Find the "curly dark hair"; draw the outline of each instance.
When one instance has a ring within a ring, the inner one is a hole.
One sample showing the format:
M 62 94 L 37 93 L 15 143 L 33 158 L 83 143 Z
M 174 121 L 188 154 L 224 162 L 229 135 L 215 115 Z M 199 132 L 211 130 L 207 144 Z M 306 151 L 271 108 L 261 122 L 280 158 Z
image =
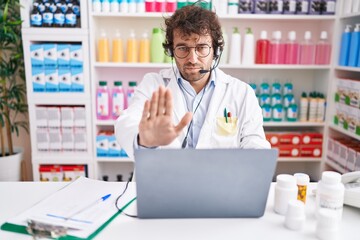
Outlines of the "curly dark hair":
M 185 35 L 197 34 L 197 35 L 201 36 L 209 34 L 212 40 L 212 46 L 215 52 L 218 48 L 222 52 L 224 45 L 224 41 L 223 37 L 220 23 L 216 14 L 209 10 L 203 8 L 197 5 L 189 5 L 176 10 L 174 14 L 170 17 L 165 19 L 166 30 L 165 41 L 162 45 L 167 53 L 168 50 L 173 51 L 174 35 L 175 28 Z M 216 52 L 213 53 L 216 55 Z

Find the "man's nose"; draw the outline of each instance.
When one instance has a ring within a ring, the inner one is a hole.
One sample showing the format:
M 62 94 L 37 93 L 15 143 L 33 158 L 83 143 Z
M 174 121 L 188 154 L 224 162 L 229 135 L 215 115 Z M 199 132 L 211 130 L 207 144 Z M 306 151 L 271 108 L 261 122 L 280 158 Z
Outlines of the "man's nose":
M 188 51 L 190 51 L 189 53 L 188 60 L 192 63 L 196 63 L 197 61 L 198 56 L 197 56 L 195 48 L 192 48 Z

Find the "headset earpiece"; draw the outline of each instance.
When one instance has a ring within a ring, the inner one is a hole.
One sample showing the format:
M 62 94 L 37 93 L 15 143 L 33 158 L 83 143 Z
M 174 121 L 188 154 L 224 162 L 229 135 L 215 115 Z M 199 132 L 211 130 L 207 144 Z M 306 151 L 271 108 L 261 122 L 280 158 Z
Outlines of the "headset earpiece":
M 173 55 L 173 52 L 169 47 L 166 51 L 167 55 L 171 57 L 175 57 Z
M 218 46 L 214 51 L 214 59 L 217 59 L 221 54 L 220 48 Z

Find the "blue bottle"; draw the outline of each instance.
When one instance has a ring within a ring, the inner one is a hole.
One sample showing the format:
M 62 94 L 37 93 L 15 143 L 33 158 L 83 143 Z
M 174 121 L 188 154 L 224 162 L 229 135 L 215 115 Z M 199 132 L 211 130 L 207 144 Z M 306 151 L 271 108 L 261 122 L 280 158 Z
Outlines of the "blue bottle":
M 359 51 L 360 45 L 359 47 L 360 41 L 360 24 L 356 24 L 356 26 L 354 30 L 351 34 L 350 48 L 349 53 L 349 57 L 348 66 L 352 67 L 356 67 L 358 63 Z
M 341 45 L 340 52 L 339 65 L 342 66 L 348 66 L 349 54 L 350 47 L 351 33 L 351 25 L 346 25 L 346 27 L 343 33 L 342 32 Z

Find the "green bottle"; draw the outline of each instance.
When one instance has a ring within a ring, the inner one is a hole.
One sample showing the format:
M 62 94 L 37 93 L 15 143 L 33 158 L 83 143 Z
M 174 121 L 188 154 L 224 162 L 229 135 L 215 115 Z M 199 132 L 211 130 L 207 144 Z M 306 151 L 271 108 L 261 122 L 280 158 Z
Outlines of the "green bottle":
M 150 46 L 150 61 L 153 63 L 163 63 L 165 58 L 165 56 L 164 49 L 162 45 L 164 41 L 164 38 L 160 28 L 153 28 Z

